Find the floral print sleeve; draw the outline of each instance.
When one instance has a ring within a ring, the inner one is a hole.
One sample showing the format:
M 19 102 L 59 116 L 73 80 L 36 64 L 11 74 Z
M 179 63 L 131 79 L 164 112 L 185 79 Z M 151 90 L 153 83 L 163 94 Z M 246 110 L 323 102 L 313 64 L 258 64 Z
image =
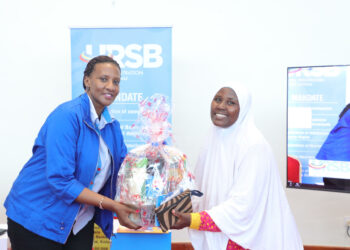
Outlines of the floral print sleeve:
M 198 227 L 194 229 L 196 229 L 202 231 L 221 232 L 221 230 L 217 227 L 215 223 L 211 218 L 207 212 L 203 211 L 199 213 L 194 213 L 194 215 L 191 214 L 191 222 L 194 221 L 194 222 L 193 226 Z
M 207 212 L 203 211 L 199 213 L 191 213 L 191 223 L 190 228 L 202 231 L 218 232 L 222 231 L 217 227 L 215 223 L 212 219 Z M 234 242 L 230 240 L 229 239 L 226 250 L 247 250 Z

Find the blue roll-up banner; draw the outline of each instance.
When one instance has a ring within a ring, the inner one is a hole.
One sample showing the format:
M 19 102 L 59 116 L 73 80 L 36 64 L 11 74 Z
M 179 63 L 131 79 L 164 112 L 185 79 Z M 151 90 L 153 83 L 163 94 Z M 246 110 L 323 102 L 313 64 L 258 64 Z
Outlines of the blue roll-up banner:
M 129 150 L 144 143 L 135 137 L 135 132 L 130 127 L 136 122 L 138 113 L 138 105 L 140 101 L 156 93 L 164 95 L 168 98 L 169 105 L 171 105 L 172 95 L 172 27 L 133 27 L 129 28 L 70 28 L 71 40 L 72 93 L 72 99 L 84 93 L 83 84 L 83 73 L 87 63 L 92 58 L 99 55 L 106 55 L 111 56 L 120 64 L 121 70 L 121 74 L 120 93 L 113 104 L 109 108 L 114 117 L 120 122 L 126 144 Z M 169 116 L 169 121 L 171 124 L 171 116 Z

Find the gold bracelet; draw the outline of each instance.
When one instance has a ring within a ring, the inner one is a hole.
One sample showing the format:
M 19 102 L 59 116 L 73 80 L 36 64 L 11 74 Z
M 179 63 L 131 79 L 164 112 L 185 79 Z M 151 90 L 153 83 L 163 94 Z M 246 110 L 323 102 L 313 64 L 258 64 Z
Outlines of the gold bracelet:
M 102 211 L 104 209 L 102 205 L 104 198 L 104 197 L 103 195 L 99 202 L 99 207 Z

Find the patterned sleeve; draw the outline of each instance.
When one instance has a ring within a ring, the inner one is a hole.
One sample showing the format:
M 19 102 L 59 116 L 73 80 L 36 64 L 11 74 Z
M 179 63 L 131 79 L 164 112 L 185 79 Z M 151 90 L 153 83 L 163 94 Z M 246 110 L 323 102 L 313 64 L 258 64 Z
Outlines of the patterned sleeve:
M 191 221 L 190 228 L 202 231 L 218 232 L 222 231 L 217 227 L 215 223 L 209 215 L 209 214 L 204 211 L 203 211 L 199 213 L 191 213 Z M 249 250 L 242 247 L 236 243 L 229 239 L 228 242 L 226 250 Z
M 221 232 L 221 230 L 217 227 L 215 223 L 208 214 L 207 212 L 203 211 L 199 213 L 191 213 L 191 223 L 190 228 L 202 231 L 219 232 Z

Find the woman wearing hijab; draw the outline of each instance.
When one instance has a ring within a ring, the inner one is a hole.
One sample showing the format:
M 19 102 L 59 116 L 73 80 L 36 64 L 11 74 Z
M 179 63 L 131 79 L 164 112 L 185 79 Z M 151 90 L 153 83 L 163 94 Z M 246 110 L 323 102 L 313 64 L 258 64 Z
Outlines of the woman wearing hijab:
M 197 188 L 205 194 L 193 203 L 193 208 L 196 213 L 181 213 L 173 211 L 174 215 L 178 217 L 178 222 L 173 226 L 174 230 L 190 226 L 190 237 L 195 250 L 253 249 L 273 249 L 284 250 L 289 249 L 294 250 L 303 249 L 303 245 L 285 195 L 271 148 L 259 130 L 255 127 L 252 115 L 250 94 L 243 86 L 237 85 L 233 86 L 223 87 L 215 95 L 211 104 L 211 118 L 213 125 L 201 152 L 194 172 L 197 183 Z

